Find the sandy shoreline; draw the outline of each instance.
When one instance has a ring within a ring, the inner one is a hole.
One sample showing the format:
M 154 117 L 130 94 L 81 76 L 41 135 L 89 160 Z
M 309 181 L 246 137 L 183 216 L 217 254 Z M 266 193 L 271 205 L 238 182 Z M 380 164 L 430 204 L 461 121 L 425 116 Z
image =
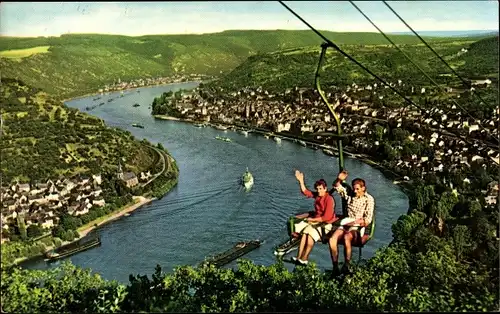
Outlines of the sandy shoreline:
M 111 222 L 120 218 L 126 214 L 132 212 L 141 207 L 152 202 L 152 201 L 157 199 L 155 198 L 148 198 L 141 196 L 134 196 L 134 200 L 138 200 L 138 202 L 129 206 L 128 206 L 121 210 L 115 213 L 98 223 L 90 226 L 80 231 L 78 231 L 79 237 L 71 241 L 63 241 L 61 245 L 62 246 L 76 242 L 88 235 L 92 231 L 98 227 L 110 222 Z M 33 256 L 29 258 L 23 257 L 25 258 L 19 258 L 15 260 L 13 264 L 16 265 L 25 261 L 36 257 L 41 255 L 36 255 L 38 256 Z M 51 251 L 56 248 L 53 244 L 52 246 L 46 247 L 45 252 Z
M 79 238 L 74 240 L 73 242 L 77 241 L 84 237 L 93 230 L 100 226 L 115 220 L 123 216 L 128 213 L 132 212 L 137 209 L 151 202 L 157 198 L 146 198 L 142 196 L 134 196 L 134 200 L 139 200 L 138 202 L 123 209 L 106 218 L 106 219 L 96 224 L 86 228 L 78 232 L 80 236 Z

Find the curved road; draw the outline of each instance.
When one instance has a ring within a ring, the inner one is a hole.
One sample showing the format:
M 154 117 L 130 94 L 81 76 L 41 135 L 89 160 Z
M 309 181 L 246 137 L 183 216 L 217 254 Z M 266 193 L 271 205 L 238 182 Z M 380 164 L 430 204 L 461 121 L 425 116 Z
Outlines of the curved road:
M 148 181 L 141 186 L 143 187 L 147 185 L 154 180 L 165 171 L 166 165 L 164 154 L 164 153 L 157 149 L 157 148 L 150 146 L 150 148 L 154 149 L 159 155 L 162 162 L 162 170 L 156 174 Z M 168 156 L 168 164 L 167 171 L 170 171 L 170 156 Z

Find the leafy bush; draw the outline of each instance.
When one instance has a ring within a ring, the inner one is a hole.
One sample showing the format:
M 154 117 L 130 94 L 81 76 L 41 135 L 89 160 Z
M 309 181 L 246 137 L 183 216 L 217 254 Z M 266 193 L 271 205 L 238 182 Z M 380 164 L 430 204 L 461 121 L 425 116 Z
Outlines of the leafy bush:
M 353 274 L 340 281 L 331 279 L 312 264 L 289 272 L 281 262 L 268 267 L 258 266 L 247 260 L 239 260 L 237 270 L 216 268 L 212 266 L 180 267 L 172 274 L 163 274 L 158 265 L 151 280 L 146 276 L 130 276 L 130 283 L 126 286 L 103 280 L 99 277 L 66 262 L 61 266 L 50 271 L 26 270 L 16 269 L 2 272 L 2 303 L 6 312 L 34 311 L 129 312 L 284 312 L 335 311 L 420 311 L 493 310 L 497 306 L 498 296 L 489 286 L 483 284 L 487 274 L 479 274 L 458 262 L 449 249 L 438 253 L 430 251 L 413 256 L 404 247 L 396 245 L 378 252 L 367 264 L 356 267 Z
M 33 270 L 21 270 L 16 268 L 2 271 L 2 310 L 6 312 L 73 312 L 77 311 L 96 312 L 111 312 L 115 309 L 114 305 L 120 303 L 124 298 L 123 287 L 114 282 L 108 282 L 102 279 L 97 275 L 92 275 L 89 270 L 85 270 L 64 262 L 60 267 L 48 271 Z

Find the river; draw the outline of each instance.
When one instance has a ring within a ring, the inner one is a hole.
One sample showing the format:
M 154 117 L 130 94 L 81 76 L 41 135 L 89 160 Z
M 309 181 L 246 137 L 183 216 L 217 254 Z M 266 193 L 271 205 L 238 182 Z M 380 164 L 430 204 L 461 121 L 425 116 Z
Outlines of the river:
M 85 108 L 105 102 L 88 113 L 101 118 L 110 126 L 129 130 L 138 140 L 145 138 L 154 144 L 161 143 L 177 161 L 180 171 L 178 185 L 165 197 L 137 210 L 130 215 L 99 228 L 102 246 L 69 257 L 72 263 L 95 271 L 107 279 L 128 283 L 129 274 L 151 275 L 157 263 L 167 272 L 180 265 L 196 265 L 208 256 L 225 251 L 239 241 L 255 239 L 266 239 L 265 243 L 259 248 L 244 256 L 258 264 L 269 265 L 276 261 L 272 249 L 286 238 L 285 222 L 288 217 L 302 209 L 311 211 L 313 201 L 302 196 L 293 172 L 296 168 L 305 173 L 306 185 L 311 188 L 316 179 L 325 178 L 330 186 L 339 168 L 337 159 L 326 155 L 320 150 L 313 150 L 285 140 L 280 144 L 256 134 L 243 135 L 232 131 L 225 132 L 211 128 L 197 128 L 189 123 L 154 119 L 150 114 L 150 105 L 155 97 L 166 91 L 193 88 L 198 83 L 178 83 L 126 91 L 120 97 L 120 92 L 103 95 L 101 99 L 93 100 L 97 96 L 91 96 L 66 102 L 68 106 L 77 108 L 85 112 Z M 372 256 L 377 249 L 392 242 L 391 226 L 408 208 L 408 199 L 401 189 L 379 171 L 357 160 L 346 158 L 345 166 L 352 176 L 361 177 L 366 180 L 369 193 L 376 199 L 376 224 L 375 237 L 363 248 L 363 259 Z M 310 257 L 321 268 L 331 268 L 328 245 L 315 245 Z M 236 183 L 247 167 L 253 173 L 255 183 L 249 192 L 241 190 Z M 42 259 L 23 263 L 24 268 L 41 269 L 56 266 L 61 262 L 46 264 Z M 234 142 L 228 143 L 213 139 L 218 135 L 230 137 Z M 341 202 L 336 194 L 336 212 L 341 213 Z M 132 127 L 133 122 L 145 125 L 144 129 Z M 353 248 L 353 260 L 357 260 L 358 250 Z M 234 268 L 236 261 L 227 266 Z M 140 107 L 132 107 L 137 102 Z

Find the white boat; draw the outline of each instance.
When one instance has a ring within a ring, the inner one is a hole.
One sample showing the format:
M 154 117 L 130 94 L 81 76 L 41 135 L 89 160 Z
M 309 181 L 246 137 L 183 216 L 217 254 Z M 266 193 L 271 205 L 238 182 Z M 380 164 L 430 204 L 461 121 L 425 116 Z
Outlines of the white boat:
M 298 143 L 303 146 L 306 147 L 306 143 L 304 141 L 300 140 L 299 139 Z
M 248 189 L 252 187 L 254 182 L 252 174 L 248 171 L 248 167 L 246 170 L 246 171 L 242 177 L 242 183 L 245 188 Z
M 246 136 L 248 136 L 248 131 L 242 130 L 244 131 L 241 131 L 242 134 Z
M 219 130 L 227 131 L 227 127 L 226 127 L 222 125 L 216 125 L 215 128 Z
M 274 139 L 278 144 L 281 143 L 282 139 L 281 141 L 281 138 L 277 137 L 274 137 Z
M 335 156 L 335 153 L 332 151 L 328 149 L 323 149 L 323 152 L 328 155 L 333 156 Z

